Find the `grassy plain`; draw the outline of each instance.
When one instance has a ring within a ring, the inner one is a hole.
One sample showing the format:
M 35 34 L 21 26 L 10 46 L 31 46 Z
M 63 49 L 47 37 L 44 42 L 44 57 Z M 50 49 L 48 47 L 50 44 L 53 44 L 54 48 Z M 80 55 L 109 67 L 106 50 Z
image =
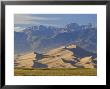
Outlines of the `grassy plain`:
M 17 76 L 96 76 L 97 74 L 97 69 L 95 68 L 91 69 L 93 68 L 15 68 L 14 71 L 14 75 Z

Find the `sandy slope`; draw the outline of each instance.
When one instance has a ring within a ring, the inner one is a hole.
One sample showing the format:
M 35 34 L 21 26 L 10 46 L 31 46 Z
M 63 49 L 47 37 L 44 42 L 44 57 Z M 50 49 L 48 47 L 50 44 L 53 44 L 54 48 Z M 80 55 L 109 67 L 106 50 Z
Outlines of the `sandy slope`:
M 16 57 L 15 62 L 16 67 L 22 67 L 31 68 L 33 64 L 33 60 L 35 60 L 34 57 L 35 59 L 35 55 L 32 51 L 32 53 L 27 53 L 27 54 Z
M 63 46 L 58 48 L 57 48 L 50 51 L 45 55 L 50 55 L 50 57 L 44 58 L 38 62 L 40 62 L 40 63 L 48 65 L 48 68 L 77 68 L 69 63 L 64 63 L 61 58 L 65 58 L 66 60 L 70 61 L 73 60 L 71 59 L 75 57 L 74 56 L 73 52 L 70 51 L 64 48 L 66 47 Z
M 76 45 L 70 45 L 66 48 L 63 46 L 49 51 L 48 53 L 44 54 L 43 55 L 42 59 L 41 59 L 36 62 L 36 65 L 40 64 L 38 63 L 42 64 L 47 65 L 48 68 L 75 68 L 79 67 L 90 68 L 94 68 L 94 65 L 91 63 L 92 61 L 91 55 L 90 57 L 85 57 L 80 59 L 80 61 L 79 61 L 75 64 L 74 65 L 70 63 L 69 62 L 73 61 L 75 57 L 73 52 L 67 49 L 72 48 L 76 48 Z M 19 67 L 32 68 L 33 64 L 35 64 L 35 62 L 32 62 L 35 60 L 35 56 L 36 56 L 33 51 L 32 53 L 28 53 L 24 55 L 22 55 L 15 59 L 15 67 Z M 62 58 L 66 60 L 64 61 L 67 61 L 67 63 L 62 60 Z M 35 66 L 35 67 L 39 67 L 40 66 Z

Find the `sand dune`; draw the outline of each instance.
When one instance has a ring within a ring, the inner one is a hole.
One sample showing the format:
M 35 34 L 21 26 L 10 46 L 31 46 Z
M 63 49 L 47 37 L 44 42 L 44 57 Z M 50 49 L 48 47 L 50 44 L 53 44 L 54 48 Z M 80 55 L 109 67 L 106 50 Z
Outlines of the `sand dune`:
M 15 59 L 15 67 L 20 67 L 31 68 L 33 67 L 40 68 L 38 67 L 42 68 L 40 67 L 55 68 L 75 68 L 79 67 L 83 68 L 81 67 L 86 68 L 94 68 L 94 65 L 92 63 L 92 56 L 85 57 L 81 58 L 80 59 L 79 61 L 75 60 L 76 56 L 75 58 L 74 52 L 73 52 L 69 50 L 68 51 L 68 47 L 70 49 L 75 48 L 77 49 L 76 45 L 69 45 L 69 46 L 65 48 L 65 46 L 62 46 L 58 48 L 51 50 L 45 54 L 34 54 L 34 52 L 25 54 L 26 55 L 17 56 Z M 40 56 L 40 60 L 36 60 L 39 59 L 38 56 L 39 58 Z M 62 60 L 63 59 L 65 60 Z
M 17 67 L 21 67 L 32 68 L 33 62 L 34 59 L 35 61 L 35 55 L 33 51 L 32 53 L 30 53 L 16 57 L 15 62 L 15 66 Z

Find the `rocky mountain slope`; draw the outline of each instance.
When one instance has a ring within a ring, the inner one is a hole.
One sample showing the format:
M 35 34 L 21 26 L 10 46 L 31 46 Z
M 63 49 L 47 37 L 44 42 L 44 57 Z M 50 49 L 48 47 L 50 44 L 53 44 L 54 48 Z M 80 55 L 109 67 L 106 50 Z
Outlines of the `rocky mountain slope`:
M 90 52 L 95 53 L 97 52 L 96 48 L 97 44 L 97 29 L 96 27 L 92 27 L 90 24 L 86 25 L 80 25 L 76 23 L 69 23 L 71 24 L 67 24 L 64 28 L 58 28 L 50 26 L 47 27 L 42 25 L 38 26 L 33 26 L 25 28 L 23 31 L 17 32 L 15 30 L 14 35 L 14 45 L 15 43 L 14 47 L 15 51 L 14 49 L 15 54 L 17 54 L 29 51 L 43 52 L 47 52 L 52 49 L 55 48 L 57 48 L 63 45 L 67 45 L 71 43 L 72 43 Z

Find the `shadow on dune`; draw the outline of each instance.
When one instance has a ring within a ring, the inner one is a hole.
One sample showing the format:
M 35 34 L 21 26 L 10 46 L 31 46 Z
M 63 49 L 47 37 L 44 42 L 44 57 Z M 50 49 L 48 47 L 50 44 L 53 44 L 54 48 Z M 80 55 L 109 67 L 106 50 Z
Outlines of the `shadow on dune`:
M 40 54 L 36 52 L 33 53 L 36 55 L 35 60 L 33 60 L 33 64 L 34 63 L 32 67 L 35 68 L 46 68 L 49 67 L 45 64 L 39 63 L 38 61 L 42 59 L 43 57 L 44 59 L 44 55 L 42 54 Z
M 76 65 L 77 62 L 79 62 L 79 60 L 72 61 L 68 61 L 63 58 L 61 58 L 64 63 L 69 63 L 74 66 L 80 68 L 84 68 L 84 67 L 80 65 Z
M 43 54 L 40 54 L 36 52 L 33 53 L 37 56 L 35 57 L 36 61 L 41 60 L 43 58 Z
M 35 68 L 45 68 L 49 67 L 45 64 L 39 63 L 35 60 L 33 61 L 34 63 L 32 67 Z
M 65 58 L 61 58 L 64 63 L 69 63 L 74 64 L 78 62 L 72 61 L 68 60 L 70 61 L 63 59 Z
M 93 59 L 97 57 L 97 54 L 95 53 L 90 52 L 85 50 L 84 49 L 77 46 L 76 48 L 71 48 L 73 49 L 69 48 L 65 48 L 68 50 L 72 51 L 74 53 L 75 57 L 80 58 L 82 58 L 88 56 L 92 56 Z

